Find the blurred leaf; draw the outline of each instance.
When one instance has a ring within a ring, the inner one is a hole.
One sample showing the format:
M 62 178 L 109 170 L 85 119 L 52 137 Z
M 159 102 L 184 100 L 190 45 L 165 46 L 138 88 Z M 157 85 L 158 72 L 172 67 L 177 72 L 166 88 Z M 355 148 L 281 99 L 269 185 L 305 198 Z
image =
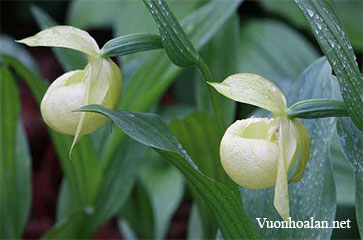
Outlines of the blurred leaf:
M 127 34 L 140 33 L 158 33 L 157 28 L 146 8 L 141 1 L 109 1 L 105 4 L 101 2 L 89 0 L 88 1 L 80 0 L 76 0 L 71 3 L 68 15 L 68 24 L 81 28 L 109 27 L 113 27 L 115 31 L 115 36 L 119 36 Z M 187 15 L 191 11 L 203 3 L 203 1 L 167 1 L 169 5 L 174 11 L 178 19 Z
M 252 20 L 242 24 L 240 37 L 241 39 L 239 53 L 240 57 L 239 72 L 248 72 L 260 75 L 272 81 L 286 94 L 293 82 L 308 65 L 318 57 L 318 53 L 310 43 L 299 33 L 287 25 L 280 22 L 268 20 Z
M 201 55 L 210 68 L 217 82 L 220 82 L 228 76 L 237 72 L 239 68 L 239 60 L 240 54 L 238 51 L 240 43 L 239 32 L 239 19 L 237 14 L 233 14 L 230 18 L 221 28 L 211 40 L 202 49 Z M 198 72 L 194 83 L 196 87 L 196 91 L 195 92 L 197 104 L 199 110 L 212 112 L 212 108 L 210 102 L 206 85 L 199 72 Z M 235 112 L 236 102 L 222 96 L 218 94 L 222 108 L 222 112 L 226 125 L 228 125 L 235 119 Z
M 17 59 L 25 66 L 33 72 L 34 72 L 38 73 L 39 71 L 36 65 L 34 60 L 28 52 L 26 51 L 24 46 L 15 42 L 15 41 L 16 40 L 9 36 L 5 35 L 0 35 L 0 53 L 2 54 L 11 56 Z
M 81 111 L 89 111 L 102 113 L 107 116 L 119 126 L 128 136 L 141 143 L 152 148 L 163 156 L 177 167 L 201 194 L 208 205 L 211 209 L 222 232 L 226 238 L 256 238 L 255 233 L 247 217 L 244 213 L 242 204 L 239 194 L 228 187 L 208 177 L 198 170 L 194 163 L 172 134 L 165 123 L 156 115 L 152 114 L 122 111 L 112 111 L 98 105 L 90 105 L 82 108 Z
M 350 0 L 340 1 L 342 0 L 330 0 L 339 17 L 341 18 L 342 22 L 347 30 L 348 35 L 352 42 L 354 48 L 360 51 L 363 51 L 363 23 L 361 20 L 363 17 L 362 9 L 363 5 L 362 1 Z M 274 12 L 286 18 L 294 24 L 300 27 L 308 28 L 308 25 L 304 19 L 304 17 L 299 9 L 296 5 L 293 0 L 261 0 L 263 6 L 266 10 Z
M 129 34 L 137 32 L 146 33 L 158 33 L 157 26 L 153 20 L 147 9 L 144 5 L 142 1 L 120 1 L 120 6 L 119 8 L 121 12 L 116 15 L 113 27 L 115 32 L 116 36 L 120 36 L 125 34 Z M 177 19 L 182 19 L 200 6 L 205 2 L 197 0 L 195 1 L 172 1 L 167 1 L 168 4 L 173 11 Z M 130 23 L 130 18 L 132 20 Z
M 114 158 L 104 170 L 104 178 L 94 203 L 94 213 L 90 216 L 86 225 L 87 227 L 83 232 L 85 237 L 90 237 L 99 228 L 103 225 L 106 220 L 117 214 L 127 199 L 137 176 L 137 172 L 141 163 L 144 159 L 145 152 L 146 148 L 138 143 L 134 142 L 129 139 L 123 143 L 121 151 L 118 151 Z
M 130 225 L 127 221 L 126 219 L 118 219 L 118 228 L 121 233 L 123 238 L 127 240 L 134 240 L 138 239 L 135 232 L 133 230 Z
M 335 133 L 333 138 L 331 142 L 330 150 L 331 160 L 332 158 L 334 177 L 336 186 L 337 194 L 337 204 L 346 206 L 347 205 L 354 206 L 355 198 L 355 194 L 354 190 L 355 188 L 354 173 L 352 167 L 344 156 L 337 134 Z
M 363 101 L 361 94 L 363 91 L 363 78 L 359 70 L 355 55 L 344 28 L 329 1 L 325 0 L 314 1 L 302 0 L 294 0 L 299 7 L 312 28 L 314 35 L 326 57 L 329 61 L 337 77 L 343 98 L 349 114 L 352 120 L 359 129 L 363 130 Z
M 91 28 L 110 27 L 118 13 L 120 15 L 120 1 L 107 1 L 107 3 L 101 1 L 87 0 L 75 0 L 70 3 L 67 18 L 67 24 L 83 29 L 93 27 Z
M 78 227 L 82 222 L 84 216 L 89 212 L 89 208 L 81 209 L 83 208 L 79 209 L 75 209 L 69 216 L 65 217 L 60 220 L 58 220 L 54 226 L 49 230 L 45 233 L 42 239 L 64 239 L 66 235 L 67 236 L 74 236 L 74 232 L 79 231 Z
M 71 161 L 68 154 L 72 141 L 72 137 L 57 133 L 49 129 L 49 132 L 55 147 L 65 175 L 67 179 L 67 185 L 70 189 L 71 197 L 70 203 L 72 203 L 72 207 L 70 206 L 65 207 L 58 217 L 59 220 L 71 214 L 75 210 L 74 207 L 86 207 L 92 205 L 97 195 L 102 179 L 102 165 L 96 158 L 96 154 L 92 145 L 91 139 L 88 137 L 84 137 L 75 148 L 73 154 L 73 158 Z M 22 64 L 12 57 L 4 56 L 5 60 L 27 84 L 39 105 L 48 85 L 48 84 L 36 75 L 25 68 Z M 66 235 L 62 237 L 77 237 L 77 235 Z M 79 234 L 76 230 L 72 234 Z
M 53 51 L 57 57 L 57 58 L 64 69 L 65 71 L 69 71 L 78 69 L 82 69 L 86 66 L 87 62 L 85 54 L 79 52 L 71 49 L 57 48 L 52 48 Z M 35 7 L 31 7 L 31 11 L 38 25 L 42 30 L 59 24 L 52 19 L 49 15 L 39 8 Z
M 363 154 L 363 132 L 356 128 L 352 122 L 349 118 L 339 118 L 337 125 L 337 129 L 339 137 L 340 142 L 342 146 L 344 154 L 352 166 L 353 166 L 355 178 L 356 194 L 355 201 L 357 221 L 358 225 L 361 238 L 363 235 L 363 162 L 362 158 Z
M 145 189 L 150 198 L 152 208 L 154 217 L 154 239 L 164 239 L 169 228 L 169 224 L 173 215 L 180 203 L 182 199 L 184 191 L 184 178 L 177 169 L 169 164 L 167 164 L 163 161 L 161 156 L 153 152 L 149 152 L 147 156 L 148 161 L 140 170 L 140 180 L 145 187 Z
M 199 212 L 198 205 L 194 203 L 192 206 L 190 216 L 189 214 L 188 226 L 187 239 L 191 240 L 194 239 L 202 239 L 203 237 L 203 226 L 202 219 Z
M 335 219 L 336 203 L 335 187 L 330 160 L 330 142 L 334 132 L 335 120 L 334 118 L 325 119 L 301 120 L 309 132 L 311 139 L 310 159 L 305 170 L 305 174 L 302 180 L 295 183 L 289 184 L 290 214 L 293 221 L 304 221 L 309 220 L 312 216 L 315 220 L 331 222 Z M 325 58 L 320 58 L 315 61 L 300 75 L 299 79 L 291 89 L 287 95 L 287 99 L 290 104 L 294 102 L 312 98 L 333 98 L 337 90 L 335 80 L 332 74 L 332 70 Z M 274 192 L 273 188 L 262 190 L 247 190 L 242 188 L 244 204 L 251 219 L 266 217 L 269 220 L 282 220 L 273 206 L 273 200 Z M 286 238 L 290 239 L 309 238 L 317 238 L 328 239 L 331 235 L 332 229 L 315 228 L 275 229 L 268 229 L 265 227 L 259 232 L 261 238 Z M 257 228 L 259 222 L 253 221 Z
M 144 186 L 142 182 L 137 182 L 125 205 L 120 214 L 127 222 L 132 228 L 135 233 L 139 239 L 154 239 L 154 219 L 153 212 L 151 204 L 151 200 L 148 193 Z M 120 219 L 119 219 L 119 221 L 125 221 Z
M 15 80 L 7 65 L 3 63 L 0 68 L 0 110 L 1 114 L 0 121 L 0 238 L 8 239 L 15 238 L 21 238 L 25 224 L 29 215 L 31 199 L 31 159 L 27 141 L 22 124 L 18 121 L 20 110 L 20 104 L 19 95 Z
M 212 117 L 206 113 L 194 113 L 182 119 L 175 120 L 171 123 L 170 127 L 172 131 L 176 136 L 187 152 L 195 162 L 200 170 L 208 176 L 222 183 L 226 184 L 235 191 L 238 191 L 236 185 L 232 183 L 228 176 L 225 173 L 221 165 L 219 158 L 219 144 L 222 136 L 216 132 L 217 124 L 213 117 Z M 215 220 L 211 214 L 209 209 L 203 200 L 203 196 L 199 196 L 199 193 L 194 191 L 193 184 L 191 184 L 192 192 L 198 204 L 200 214 L 202 218 L 203 226 L 203 234 L 202 238 L 213 238 L 216 234 L 217 228 Z

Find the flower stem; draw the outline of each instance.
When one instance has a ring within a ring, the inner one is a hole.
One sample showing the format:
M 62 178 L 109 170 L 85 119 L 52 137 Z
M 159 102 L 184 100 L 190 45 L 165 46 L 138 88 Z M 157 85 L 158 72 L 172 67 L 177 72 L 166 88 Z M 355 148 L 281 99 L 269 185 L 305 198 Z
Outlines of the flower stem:
M 288 118 L 298 118 L 311 119 L 331 117 L 340 117 L 349 116 L 343 101 L 340 101 L 328 99 L 308 99 L 310 100 L 305 100 L 298 102 L 294 104 L 288 109 L 287 114 Z
M 206 83 L 206 85 L 208 89 L 209 97 L 210 97 L 213 110 L 215 116 L 220 130 L 223 131 L 225 130 L 224 121 L 223 117 L 221 112 L 220 103 L 217 93 L 214 89 L 213 87 Z M 206 82 L 215 82 L 215 80 L 208 66 L 204 60 L 200 57 L 197 66 L 203 77 Z

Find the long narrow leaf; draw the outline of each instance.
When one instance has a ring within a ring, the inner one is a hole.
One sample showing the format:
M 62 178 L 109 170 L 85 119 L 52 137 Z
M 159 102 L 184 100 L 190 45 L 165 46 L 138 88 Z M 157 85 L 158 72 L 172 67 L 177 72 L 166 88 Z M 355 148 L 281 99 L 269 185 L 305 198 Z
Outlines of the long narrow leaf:
M 353 125 L 352 121 L 348 118 L 343 118 L 338 120 L 337 126 L 337 130 L 339 135 L 339 139 L 343 148 L 344 154 L 352 166 L 354 170 L 355 179 L 356 183 L 356 194 L 355 201 L 357 221 L 361 238 L 363 235 L 363 162 L 362 158 L 363 154 L 363 133 Z
M 21 238 L 24 226 L 28 217 L 30 208 L 31 186 L 31 172 L 30 155 L 23 127 L 18 119 L 20 110 L 20 102 L 19 95 L 15 80 L 7 65 L 3 63 L 0 69 L 0 110 L 1 114 L 0 119 L 0 238 L 8 239 L 17 238 Z
M 350 116 L 357 127 L 361 130 L 363 130 L 363 100 L 362 96 L 363 88 L 363 78 L 359 70 L 355 55 L 344 28 L 340 22 L 338 17 L 329 1 L 325 0 L 311 1 L 313 0 L 294 0 L 303 13 L 306 19 L 309 23 L 318 42 L 325 55 L 329 61 L 338 79 L 343 98 Z

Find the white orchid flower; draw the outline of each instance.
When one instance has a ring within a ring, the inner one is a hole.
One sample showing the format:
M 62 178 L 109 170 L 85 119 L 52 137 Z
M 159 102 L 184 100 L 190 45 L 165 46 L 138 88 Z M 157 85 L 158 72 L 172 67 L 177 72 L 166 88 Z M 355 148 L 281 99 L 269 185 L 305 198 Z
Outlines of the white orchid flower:
M 55 26 L 42 31 L 31 37 L 18 41 L 29 46 L 37 46 L 60 47 L 73 49 L 87 54 L 88 58 L 88 65 L 82 70 L 78 70 L 67 72 L 56 79 L 50 86 L 44 96 L 41 103 L 41 112 L 43 119 L 47 125 L 57 132 L 69 135 L 75 135 L 71 149 L 79 141 L 81 137 L 94 131 L 103 125 L 107 117 L 92 113 L 79 113 L 73 111 L 85 105 L 92 104 L 99 104 L 111 109 L 115 109 L 118 106 L 122 88 L 122 77 L 120 69 L 110 58 L 101 57 L 99 47 L 95 40 L 86 32 L 77 28 L 69 26 Z
M 274 205 L 281 217 L 285 220 L 289 220 L 289 211 L 288 182 L 298 181 L 303 177 L 305 167 L 309 158 L 310 144 L 310 138 L 308 132 L 299 120 L 295 119 L 289 119 L 286 113 L 287 109 L 286 100 L 282 92 L 271 82 L 258 75 L 246 73 L 241 73 L 230 76 L 221 83 L 209 83 L 221 94 L 236 101 L 257 106 L 267 110 L 273 113 L 274 117 L 270 119 L 264 118 L 251 118 L 243 120 L 239 120 L 232 124 L 226 131 L 222 139 L 220 146 L 220 154 L 222 166 L 231 179 L 241 186 L 250 189 L 261 189 L 275 186 Z M 294 166 L 299 152 L 299 159 L 294 172 L 288 181 L 288 173 Z

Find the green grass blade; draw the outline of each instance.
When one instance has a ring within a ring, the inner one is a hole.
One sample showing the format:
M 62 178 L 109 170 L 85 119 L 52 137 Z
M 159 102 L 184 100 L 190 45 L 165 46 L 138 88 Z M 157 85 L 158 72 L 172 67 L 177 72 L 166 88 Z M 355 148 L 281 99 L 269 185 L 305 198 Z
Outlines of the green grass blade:
M 348 113 L 357 127 L 361 130 L 363 130 L 363 100 L 362 96 L 363 88 L 363 79 L 358 67 L 353 49 L 349 41 L 345 30 L 333 8 L 330 2 L 326 0 L 320 0 L 316 1 L 308 0 L 294 0 L 299 7 L 312 28 L 314 35 L 318 42 L 322 50 L 329 61 L 337 77 L 345 104 L 346 104 Z
M 20 102 L 19 95 L 14 76 L 10 71 L 7 64 L 3 63 L 0 69 L 0 108 L 1 112 L 0 123 L 0 238 L 8 239 L 13 238 L 21 238 L 25 224 L 29 215 L 31 198 L 31 163 L 29 150 L 23 127 L 18 119 L 20 111 Z

